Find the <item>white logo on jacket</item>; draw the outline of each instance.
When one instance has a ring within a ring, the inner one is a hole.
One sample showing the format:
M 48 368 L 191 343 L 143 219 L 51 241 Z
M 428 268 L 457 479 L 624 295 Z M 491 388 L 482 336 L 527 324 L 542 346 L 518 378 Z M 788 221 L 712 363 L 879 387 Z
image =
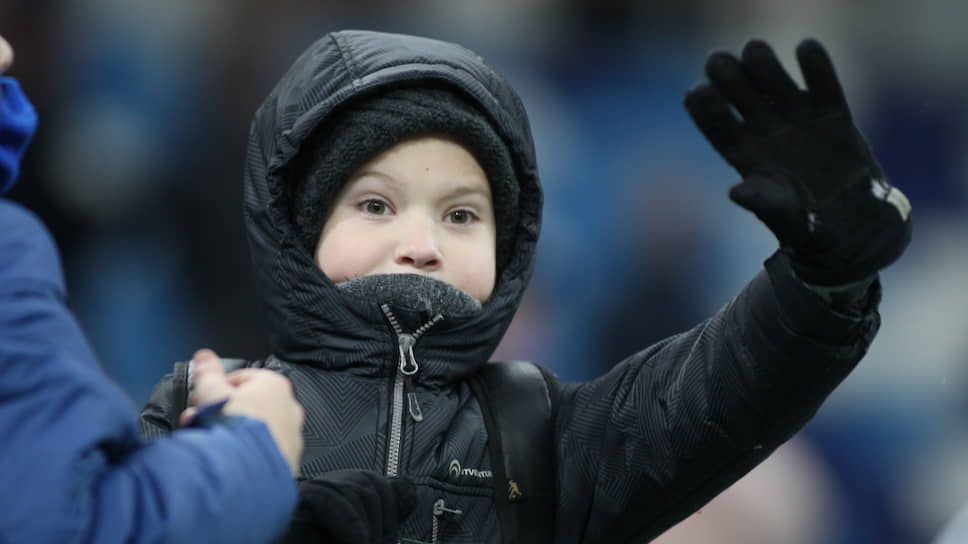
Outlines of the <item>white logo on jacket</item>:
M 487 479 L 492 477 L 492 472 L 489 470 L 481 470 L 470 468 L 462 468 L 460 463 L 457 459 L 453 459 L 449 465 L 449 473 L 455 480 L 461 476 L 468 476 L 481 479 Z

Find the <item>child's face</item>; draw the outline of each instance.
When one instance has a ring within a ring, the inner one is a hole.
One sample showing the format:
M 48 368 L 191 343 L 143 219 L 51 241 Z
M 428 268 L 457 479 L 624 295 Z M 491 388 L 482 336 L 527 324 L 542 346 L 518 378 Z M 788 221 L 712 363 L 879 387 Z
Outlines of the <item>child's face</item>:
M 482 303 L 489 297 L 494 287 L 496 268 L 496 231 L 491 193 L 485 173 L 472 155 L 457 143 L 439 137 L 421 137 L 399 143 L 373 158 L 352 175 L 338 196 L 322 231 L 316 250 L 316 264 L 333 281 L 338 282 L 371 274 L 402 273 L 423 274 L 446 282 L 465 291 Z

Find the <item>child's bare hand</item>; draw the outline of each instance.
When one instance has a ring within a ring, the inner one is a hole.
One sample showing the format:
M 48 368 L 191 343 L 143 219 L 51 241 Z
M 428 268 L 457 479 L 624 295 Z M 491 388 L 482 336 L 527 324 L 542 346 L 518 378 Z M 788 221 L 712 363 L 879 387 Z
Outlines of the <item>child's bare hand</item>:
M 298 471 L 303 447 L 302 428 L 304 417 L 303 407 L 295 400 L 290 380 L 280 374 L 264 369 L 244 369 L 226 374 L 218 356 L 210 350 L 199 350 L 193 358 L 193 373 L 194 389 L 189 401 L 190 406 L 181 416 L 182 425 L 190 421 L 200 407 L 228 399 L 221 412 L 227 415 L 241 415 L 258 419 L 266 424 L 274 440 L 295 475 Z

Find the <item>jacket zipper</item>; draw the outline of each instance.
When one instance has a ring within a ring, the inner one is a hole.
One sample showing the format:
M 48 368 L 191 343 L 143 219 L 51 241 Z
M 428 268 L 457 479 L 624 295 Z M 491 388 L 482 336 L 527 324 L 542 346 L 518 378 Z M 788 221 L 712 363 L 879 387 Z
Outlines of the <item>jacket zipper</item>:
M 420 407 L 418 398 L 416 392 L 412 391 L 408 393 L 408 410 L 411 417 L 415 422 L 419 422 L 423 420 L 423 416 Z
M 391 477 L 399 476 L 399 466 L 402 447 L 402 437 L 405 384 L 420 369 L 413 352 L 414 346 L 419 338 L 434 325 L 443 319 L 442 315 L 438 314 L 411 334 L 406 334 L 387 304 L 382 304 L 381 308 L 397 337 L 397 344 L 399 355 L 399 363 L 395 373 L 391 409 L 391 418 L 386 469 L 386 476 Z M 422 421 L 423 417 L 419 407 L 419 400 L 414 391 L 407 395 L 408 401 L 408 410 L 412 418 L 416 421 Z
M 443 498 L 440 498 L 434 503 L 433 508 L 432 542 L 432 544 L 439 544 L 439 518 L 445 514 L 459 515 L 463 512 L 459 509 L 452 509 L 447 507 Z

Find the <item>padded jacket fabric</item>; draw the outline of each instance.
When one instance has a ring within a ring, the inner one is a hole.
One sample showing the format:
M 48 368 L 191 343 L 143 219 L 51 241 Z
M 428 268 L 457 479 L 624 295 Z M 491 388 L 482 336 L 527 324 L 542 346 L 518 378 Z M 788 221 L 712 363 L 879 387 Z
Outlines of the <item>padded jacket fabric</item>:
M 328 33 L 298 58 L 255 115 L 250 135 L 244 183 L 244 213 L 254 267 L 270 328 L 272 355 L 257 363 L 288 375 L 307 413 L 302 477 L 312 478 L 332 469 L 359 468 L 406 475 L 418 484 L 418 507 L 400 529 L 401 542 L 488 543 L 502 542 L 491 491 L 487 435 L 479 407 L 465 379 L 490 358 L 511 320 L 530 276 L 540 224 L 541 192 L 528 122 L 522 104 L 510 86 L 477 55 L 456 45 L 422 38 L 360 31 Z M 794 277 L 784 256 L 776 253 L 741 293 L 705 322 L 684 333 L 643 349 L 592 382 L 563 384 L 554 430 L 556 447 L 540 470 L 555 470 L 557 480 L 556 521 L 549 529 L 557 543 L 636 542 L 648 540 L 696 509 L 767 456 L 804 425 L 825 398 L 863 356 L 878 327 L 879 284 L 874 285 L 869 307 L 856 315 L 839 315 Z M 470 315 L 444 315 L 438 320 L 424 310 L 396 306 L 343 293 L 321 273 L 299 241 L 287 215 L 287 168 L 313 130 L 349 101 L 382 88 L 416 83 L 445 85 L 464 94 L 486 114 L 511 151 L 521 189 L 520 211 L 512 255 L 483 311 Z M 142 414 L 142 429 L 150 435 L 168 430 L 173 400 L 171 377 L 162 380 Z M 412 360 L 405 348 L 416 331 Z

